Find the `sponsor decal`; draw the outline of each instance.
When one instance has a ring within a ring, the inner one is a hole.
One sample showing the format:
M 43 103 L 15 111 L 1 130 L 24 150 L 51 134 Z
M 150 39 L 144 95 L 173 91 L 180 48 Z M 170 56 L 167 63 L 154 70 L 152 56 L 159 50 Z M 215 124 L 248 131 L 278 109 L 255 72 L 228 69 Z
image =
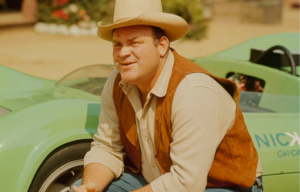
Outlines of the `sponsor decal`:
M 292 157 L 299 156 L 300 154 L 300 149 L 296 150 L 295 149 L 293 150 L 280 150 L 277 152 L 277 156 L 280 157 Z
M 264 147 L 268 147 L 275 146 L 273 147 L 280 146 L 289 146 L 300 145 L 300 140 L 299 136 L 297 132 L 289 133 L 291 132 L 284 132 L 286 133 L 268 134 L 258 135 L 254 135 L 257 145 L 260 148 Z M 300 154 L 300 149 L 295 149 L 291 150 L 281 150 L 277 151 L 277 155 L 279 158 L 284 157 L 292 157 L 299 156 Z

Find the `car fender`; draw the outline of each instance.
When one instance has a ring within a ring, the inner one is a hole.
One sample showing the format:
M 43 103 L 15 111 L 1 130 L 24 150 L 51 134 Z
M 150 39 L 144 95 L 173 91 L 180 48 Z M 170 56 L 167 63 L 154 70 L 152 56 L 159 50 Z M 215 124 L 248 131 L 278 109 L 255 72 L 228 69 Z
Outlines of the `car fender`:
M 77 99 L 62 99 L 60 100 L 53 100 L 41 103 L 9 113 L 0 118 L 0 168 L 1 172 L 0 179 L 0 191 L 27 191 L 34 176 L 39 167 L 42 163 L 52 151 L 65 144 L 75 141 L 91 139 L 96 130 L 98 123 L 98 118 L 101 107 L 100 102 Z

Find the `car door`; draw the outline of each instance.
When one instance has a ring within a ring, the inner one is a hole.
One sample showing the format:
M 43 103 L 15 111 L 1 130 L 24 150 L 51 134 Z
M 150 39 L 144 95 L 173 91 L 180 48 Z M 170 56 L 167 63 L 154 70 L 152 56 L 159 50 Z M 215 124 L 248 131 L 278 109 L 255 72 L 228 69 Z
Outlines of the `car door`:
M 253 108 L 253 112 L 244 112 L 245 121 L 259 155 L 261 161 L 263 172 L 263 178 L 265 187 L 265 191 L 284 191 L 299 192 L 299 160 L 300 155 L 299 120 L 299 96 L 277 95 L 260 93 L 261 97 L 260 102 L 257 108 L 267 110 L 264 112 L 255 112 Z M 258 94 L 256 93 L 246 93 L 249 94 Z M 269 104 L 273 102 L 273 106 Z

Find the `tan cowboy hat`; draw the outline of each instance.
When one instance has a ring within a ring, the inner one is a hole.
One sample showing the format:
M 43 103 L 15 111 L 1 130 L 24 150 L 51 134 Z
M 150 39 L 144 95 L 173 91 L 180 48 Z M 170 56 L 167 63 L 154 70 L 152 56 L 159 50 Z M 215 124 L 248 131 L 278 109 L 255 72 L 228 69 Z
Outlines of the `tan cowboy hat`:
M 114 19 L 113 24 L 102 26 L 102 22 L 98 22 L 98 36 L 104 40 L 113 41 L 113 29 L 124 27 L 136 25 L 143 25 L 154 26 L 162 29 L 166 34 L 170 41 L 174 41 L 179 39 L 186 35 L 189 29 L 187 22 L 182 18 L 176 15 L 162 12 L 162 7 L 161 0 L 116 0 L 115 5 L 114 15 Z

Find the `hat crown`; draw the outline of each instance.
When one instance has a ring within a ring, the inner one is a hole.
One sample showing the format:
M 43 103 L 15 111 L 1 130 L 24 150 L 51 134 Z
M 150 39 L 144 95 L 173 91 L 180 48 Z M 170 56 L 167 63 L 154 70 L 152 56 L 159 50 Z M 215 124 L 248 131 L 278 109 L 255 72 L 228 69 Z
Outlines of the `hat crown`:
M 161 0 L 116 0 L 115 4 L 114 17 L 114 22 L 119 20 L 122 19 L 127 18 L 136 17 L 140 15 L 145 12 L 162 12 L 162 7 Z

